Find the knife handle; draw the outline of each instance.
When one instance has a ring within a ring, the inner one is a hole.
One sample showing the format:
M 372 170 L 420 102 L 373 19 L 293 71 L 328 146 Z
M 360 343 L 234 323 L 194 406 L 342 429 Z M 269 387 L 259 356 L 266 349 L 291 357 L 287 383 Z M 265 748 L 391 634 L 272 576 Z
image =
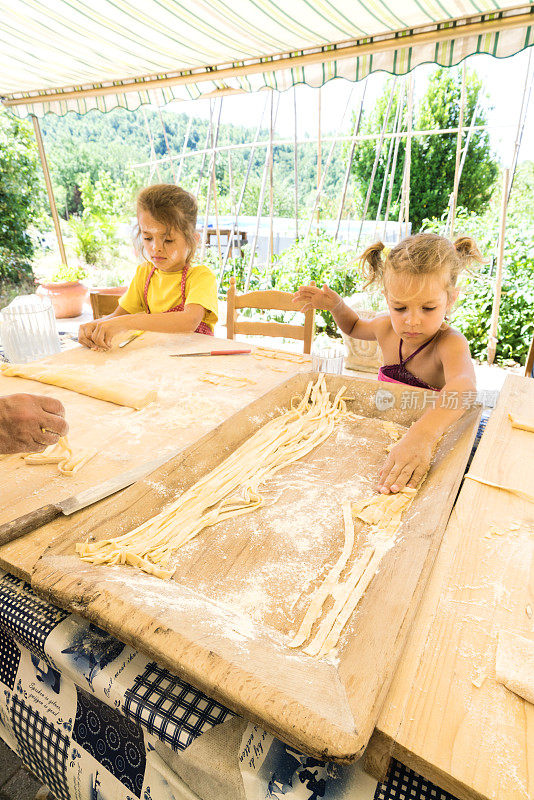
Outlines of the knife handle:
M 229 350 L 225 351 L 221 350 L 213 351 L 210 352 L 210 355 L 222 355 L 243 354 L 247 354 L 251 352 L 251 350 L 249 349 L 243 349 L 241 350 Z
M 0 546 L 8 543 L 21 537 L 46 524 L 61 515 L 62 512 L 59 506 L 51 504 L 42 507 L 7 523 L 0 525 Z

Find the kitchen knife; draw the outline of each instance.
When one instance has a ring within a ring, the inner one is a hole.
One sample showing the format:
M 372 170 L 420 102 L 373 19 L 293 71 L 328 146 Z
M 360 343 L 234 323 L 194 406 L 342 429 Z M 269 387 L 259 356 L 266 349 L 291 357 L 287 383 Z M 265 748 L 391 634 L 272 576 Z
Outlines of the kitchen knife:
M 62 514 L 68 516 L 125 488 L 151 473 L 177 455 L 181 451 L 176 449 L 157 458 L 136 467 L 104 482 L 58 502 L 44 506 L 14 520 L 0 525 L 0 546 L 16 539 L 52 521 Z
M 131 335 L 124 341 L 119 344 L 119 348 L 123 348 L 131 342 L 133 341 L 144 333 L 144 331 L 138 331 L 136 332 L 135 332 Z
M 208 351 L 192 353 L 169 354 L 173 357 L 186 357 L 209 356 L 229 355 L 242 354 L 247 354 L 251 353 L 251 349 L 238 349 L 240 350 L 212 351 Z

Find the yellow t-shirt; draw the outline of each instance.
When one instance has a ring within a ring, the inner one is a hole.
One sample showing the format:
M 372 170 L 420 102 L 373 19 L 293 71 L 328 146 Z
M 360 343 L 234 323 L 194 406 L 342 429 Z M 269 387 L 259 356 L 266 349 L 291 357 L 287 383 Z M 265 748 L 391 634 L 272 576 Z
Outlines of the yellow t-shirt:
M 203 306 L 205 310 L 203 321 L 213 329 L 218 318 L 217 313 L 217 288 L 215 275 L 206 265 L 197 264 L 189 267 L 185 285 L 185 305 L 196 304 Z M 151 313 L 165 312 L 174 307 L 179 306 L 183 299 L 181 291 L 182 271 L 169 273 L 160 270 L 156 268 L 149 283 L 148 294 L 148 302 Z M 147 278 L 154 265 L 149 262 L 145 262 L 138 267 L 127 291 L 120 299 L 120 306 L 130 314 L 148 312 L 144 298 L 144 290 Z

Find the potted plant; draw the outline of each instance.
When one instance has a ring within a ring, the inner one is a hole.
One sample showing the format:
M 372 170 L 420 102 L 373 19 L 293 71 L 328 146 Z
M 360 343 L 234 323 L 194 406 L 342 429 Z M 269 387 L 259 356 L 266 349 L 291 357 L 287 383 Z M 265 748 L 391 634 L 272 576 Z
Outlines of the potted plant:
M 56 318 L 60 319 L 81 316 L 84 301 L 88 298 L 88 289 L 81 281 L 87 277 L 87 272 L 81 265 L 71 266 L 61 264 L 51 277 L 50 282 L 40 281 L 36 294 L 43 296 L 49 296 L 52 302 Z

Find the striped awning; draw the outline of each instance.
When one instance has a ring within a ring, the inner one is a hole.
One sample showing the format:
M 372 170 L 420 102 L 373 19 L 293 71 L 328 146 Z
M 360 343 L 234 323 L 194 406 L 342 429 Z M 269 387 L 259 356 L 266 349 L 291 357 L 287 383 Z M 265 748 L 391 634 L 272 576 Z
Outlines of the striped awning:
M 282 0 L 120 0 L 8 0 L 0 17 L 0 92 L 4 105 L 19 116 L 102 110 L 124 107 L 132 110 L 147 102 L 161 106 L 171 101 L 225 93 L 257 91 L 266 87 L 283 90 L 301 82 L 317 88 L 336 76 L 356 81 L 377 70 L 402 75 L 425 61 L 451 67 L 474 53 L 486 53 L 498 57 L 508 57 L 534 44 L 534 2 L 514 7 L 496 0 Z

